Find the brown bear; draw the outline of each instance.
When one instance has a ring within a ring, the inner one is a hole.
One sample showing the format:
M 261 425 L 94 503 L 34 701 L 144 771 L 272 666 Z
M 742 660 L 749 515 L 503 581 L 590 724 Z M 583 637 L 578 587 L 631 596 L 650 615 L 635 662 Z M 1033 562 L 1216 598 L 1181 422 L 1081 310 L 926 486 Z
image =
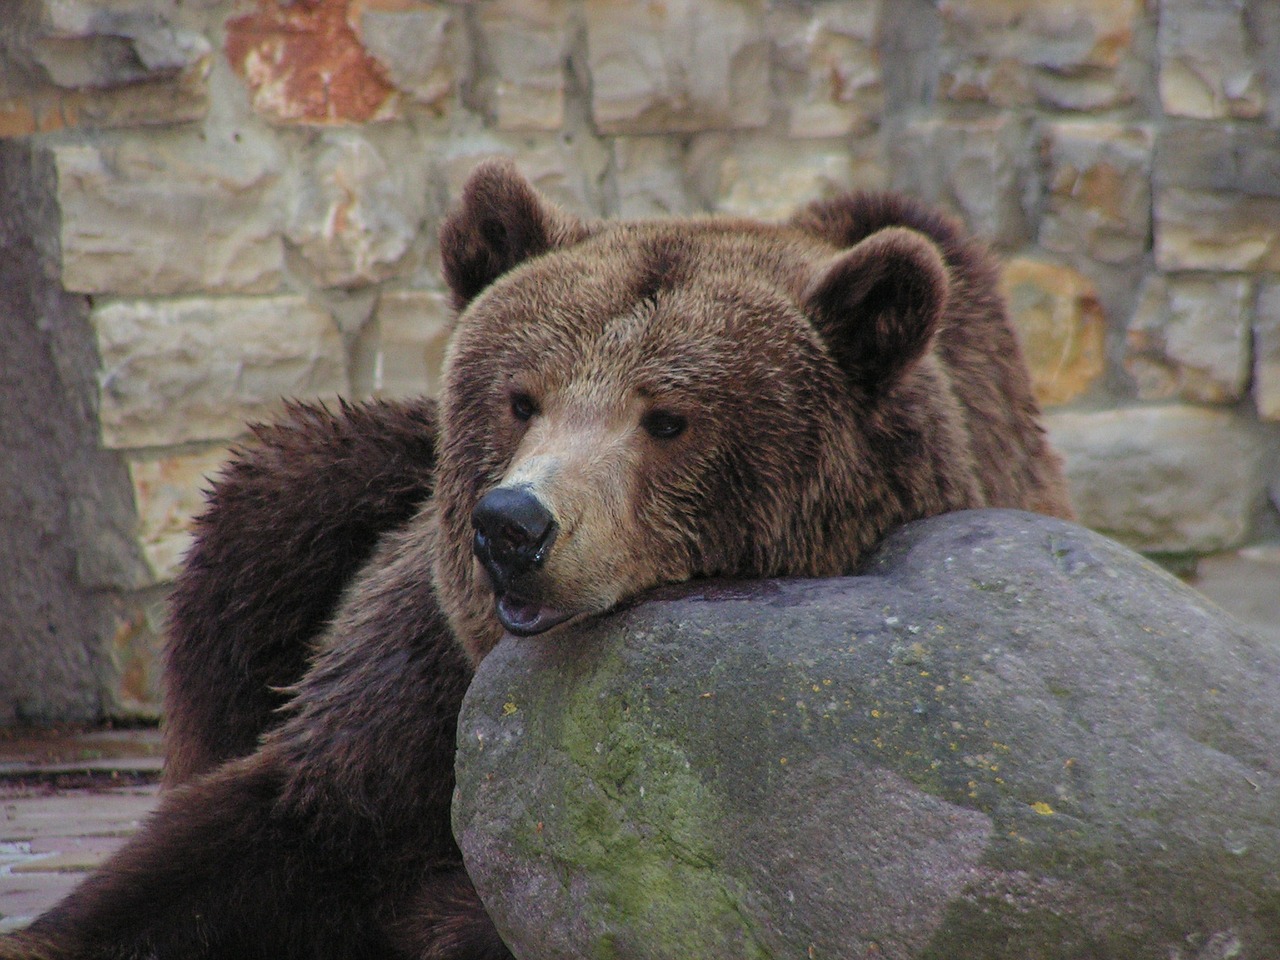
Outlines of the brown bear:
M 705 577 L 827 576 L 854 572 L 891 527 L 942 511 L 985 506 L 1019 507 L 1070 516 L 1059 460 L 1048 447 L 988 255 L 951 222 L 897 195 L 855 195 L 813 204 L 782 225 L 719 217 L 644 222 L 582 222 L 546 203 L 508 162 L 488 162 L 474 173 L 440 234 L 444 271 L 458 310 L 438 416 L 431 402 L 293 409 L 233 460 L 215 486 L 175 592 L 167 670 L 168 789 L 147 827 L 59 905 L 0 948 L 3 957 L 507 957 L 464 872 L 449 826 L 456 716 L 473 667 L 506 633 L 573 644 L 573 625 L 655 585 Z

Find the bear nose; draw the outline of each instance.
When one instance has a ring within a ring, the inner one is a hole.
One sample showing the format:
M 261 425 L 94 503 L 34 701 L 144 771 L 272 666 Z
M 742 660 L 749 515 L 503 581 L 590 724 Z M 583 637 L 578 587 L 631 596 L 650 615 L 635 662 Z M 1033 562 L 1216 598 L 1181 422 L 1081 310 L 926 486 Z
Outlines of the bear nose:
M 486 494 L 473 509 L 474 551 L 501 589 L 505 589 L 512 578 L 541 567 L 559 528 L 549 511 L 527 487 L 499 487 Z

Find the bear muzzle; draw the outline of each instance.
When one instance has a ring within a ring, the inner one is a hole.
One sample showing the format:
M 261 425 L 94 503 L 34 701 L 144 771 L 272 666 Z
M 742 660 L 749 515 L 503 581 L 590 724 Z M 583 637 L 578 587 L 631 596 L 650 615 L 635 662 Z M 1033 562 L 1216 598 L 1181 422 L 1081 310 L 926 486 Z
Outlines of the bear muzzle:
M 570 618 L 574 611 L 565 612 L 542 602 L 536 576 L 544 565 L 559 532 L 559 526 L 550 512 L 527 485 L 496 488 L 484 496 L 472 511 L 473 552 L 489 576 L 495 595 L 495 612 L 506 631 L 519 636 L 531 636 L 542 633 Z

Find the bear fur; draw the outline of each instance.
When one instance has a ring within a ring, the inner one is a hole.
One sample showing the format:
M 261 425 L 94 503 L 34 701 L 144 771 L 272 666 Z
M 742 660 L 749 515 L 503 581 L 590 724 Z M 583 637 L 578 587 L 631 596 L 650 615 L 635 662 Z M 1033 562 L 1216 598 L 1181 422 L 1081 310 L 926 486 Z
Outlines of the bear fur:
M 988 254 L 950 221 L 896 195 L 855 195 L 812 204 L 783 225 L 717 217 L 646 222 L 584 222 L 541 198 L 505 160 L 478 167 L 440 233 L 444 270 L 458 312 L 438 414 L 432 401 L 343 405 L 337 412 L 297 404 L 235 457 L 215 485 L 174 596 L 167 664 L 167 789 L 147 826 L 60 904 L 0 947 L 0 957 L 412 957 L 466 960 L 507 957 L 465 873 L 449 827 L 457 712 L 474 667 L 506 632 L 572 644 L 572 626 L 656 585 L 704 577 L 830 576 L 854 572 L 889 529 L 915 518 L 968 507 L 1017 507 L 1070 517 L 1059 459 L 1049 448 Z

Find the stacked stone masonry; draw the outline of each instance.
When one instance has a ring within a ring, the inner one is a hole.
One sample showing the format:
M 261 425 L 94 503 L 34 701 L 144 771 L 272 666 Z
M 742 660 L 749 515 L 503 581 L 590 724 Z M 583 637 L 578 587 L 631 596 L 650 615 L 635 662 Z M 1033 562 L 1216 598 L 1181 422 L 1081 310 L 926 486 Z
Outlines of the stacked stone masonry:
M 449 315 L 439 276 L 435 229 L 473 163 L 487 154 L 510 154 L 545 192 L 581 214 L 647 216 L 712 211 L 777 217 L 808 199 L 852 188 L 898 188 L 954 211 L 1006 260 L 1005 286 L 1085 522 L 1147 552 L 1194 557 L 1277 540 L 1280 481 L 1280 6 L 1272 0 L 664 0 L 647 4 L 612 0 L 10 0 L 0 38 L 0 216 L 11 224 L 3 240 L 32 251 L 19 323 L 31 336 L 5 338 L 4 390 L 60 392 L 93 429 L 75 442 L 97 471 L 68 479 L 10 435 L 3 523 L 29 523 L 23 491 L 67 481 L 55 549 L 29 545 L 24 563 L 55 564 L 98 613 L 48 637 L 48 676 L 28 664 L 17 689 L 0 688 L 0 721 L 154 714 L 161 606 L 207 478 L 250 420 L 268 418 L 284 398 L 399 396 L 437 389 Z M 16 600 L 5 629 L 33 631 L 48 600 Z M 35 195 L 49 216 L 12 215 Z

